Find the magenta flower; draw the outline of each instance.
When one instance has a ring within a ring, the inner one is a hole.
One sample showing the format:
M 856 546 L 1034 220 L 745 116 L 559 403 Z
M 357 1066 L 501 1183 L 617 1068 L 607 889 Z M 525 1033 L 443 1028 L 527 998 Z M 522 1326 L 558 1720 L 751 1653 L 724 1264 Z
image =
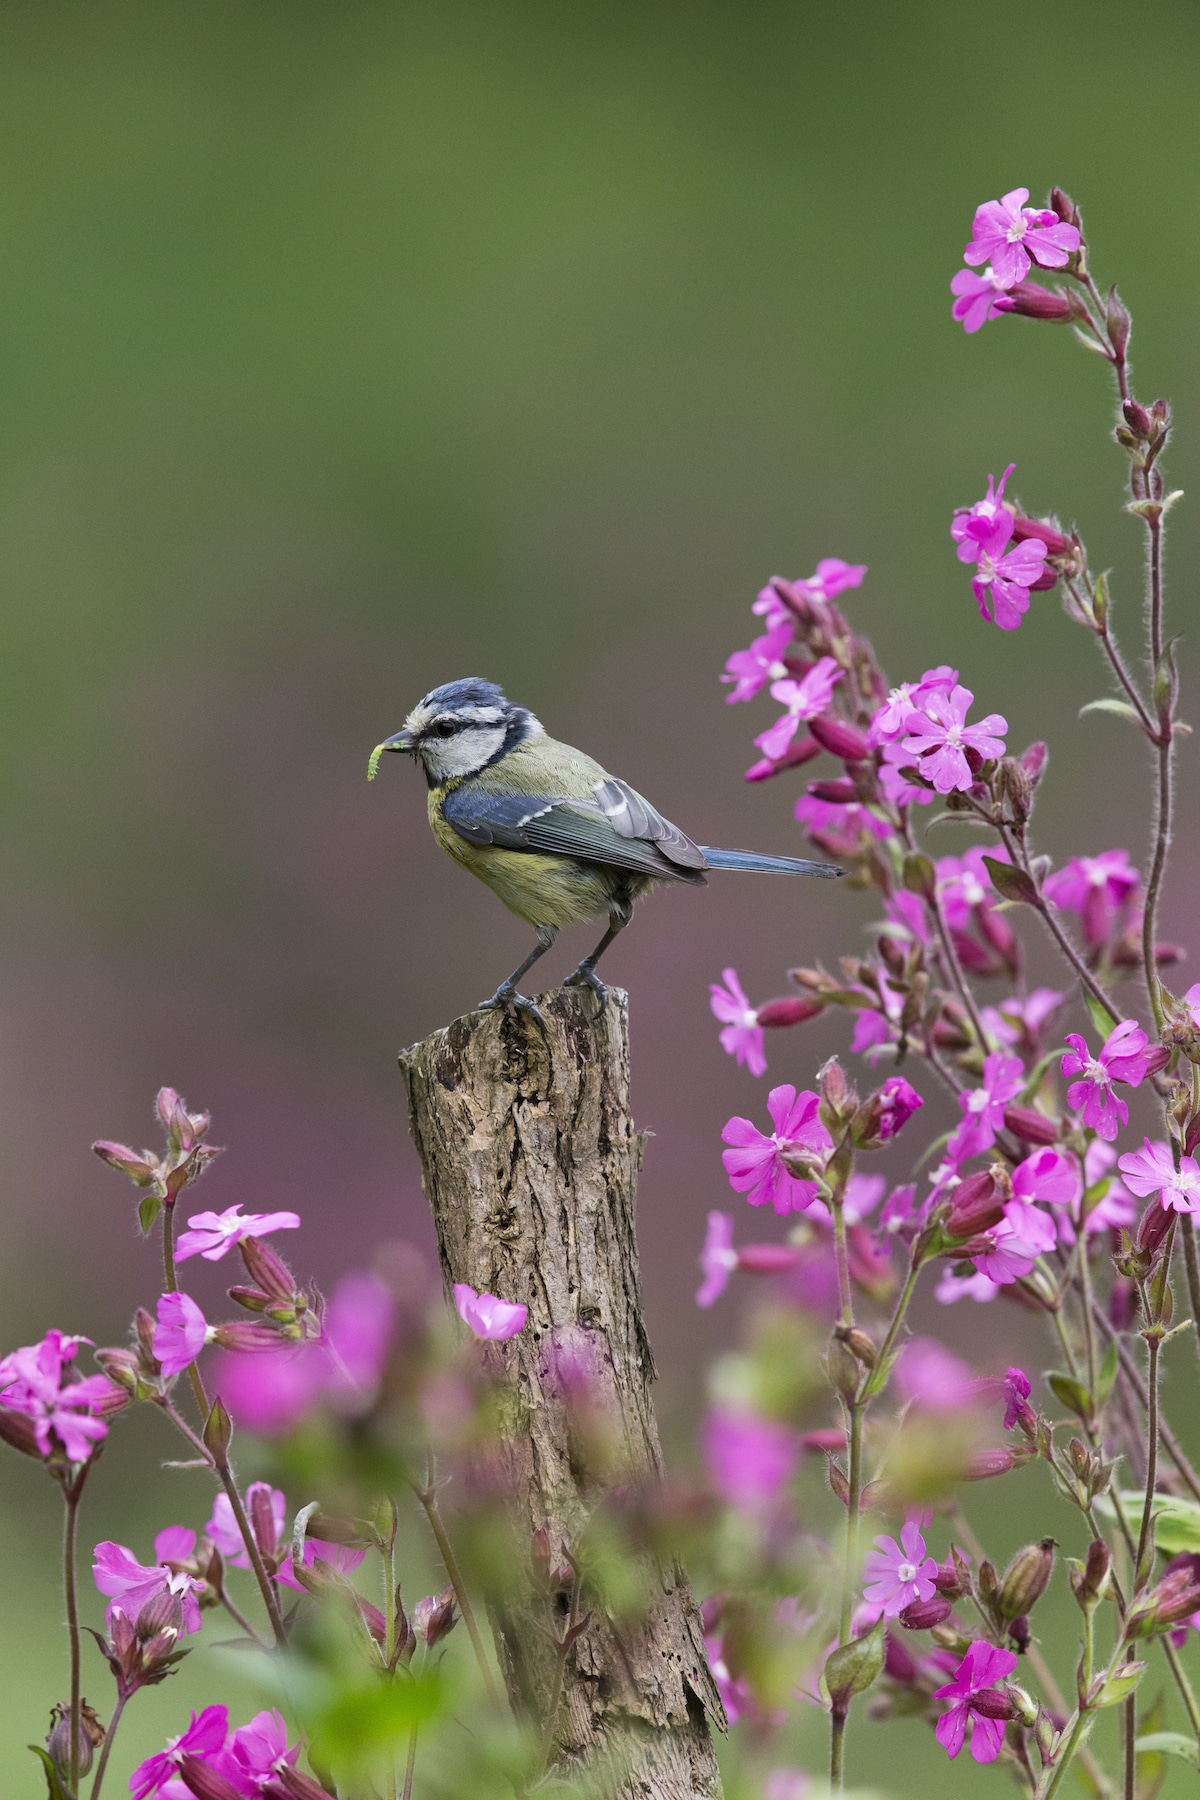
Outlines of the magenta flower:
M 1061 1074 L 1070 1081 L 1067 1097 L 1070 1107 L 1082 1110 L 1083 1123 L 1110 1143 L 1128 1123 L 1128 1105 L 1113 1092 L 1113 1083 L 1118 1082 L 1134 1087 L 1139 1086 L 1157 1059 L 1149 1050 L 1147 1035 L 1135 1021 L 1125 1020 L 1115 1026 L 1095 1060 L 1091 1056 L 1086 1040 L 1080 1034 L 1067 1034 L 1065 1041 L 1072 1048 L 1062 1057 Z
M 1003 1124 L 1005 1106 L 1019 1092 L 1024 1080 L 1023 1066 L 1019 1058 L 997 1051 L 989 1054 L 983 1063 L 983 1086 L 958 1095 L 963 1117 L 947 1145 L 947 1156 L 956 1164 L 989 1150 Z
M 1007 1285 L 1030 1272 L 1040 1255 L 1051 1253 L 1057 1241 L 1057 1232 L 1053 1219 L 1030 1204 L 1013 1199 L 1006 1204 L 1004 1218 L 986 1234 L 993 1248 L 972 1254 L 971 1259 L 979 1273 L 999 1285 Z
M 959 270 L 949 283 L 955 298 L 952 305 L 952 319 L 962 323 L 968 335 L 978 331 L 987 322 L 1014 309 L 1004 290 L 990 266 L 977 275 L 968 269 Z
M 184 1292 L 172 1292 L 161 1296 L 156 1307 L 157 1323 L 153 1340 L 154 1355 L 161 1364 L 164 1377 L 170 1379 L 195 1362 L 208 1340 L 209 1327 L 198 1305 Z
M 1025 207 L 1030 191 L 1017 187 L 998 200 L 982 204 L 975 212 L 972 239 L 964 250 L 964 261 L 971 266 L 990 264 L 996 281 L 1007 290 L 1027 278 L 1032 262 L 1043 268 L 1065 268 L 1071 255 L 1079 249 L 1080 235 L 1077 227 L 1061 222 L 1052 210 Z
M 972 846 L 961 857 L 949 856 L 939 858 L 936 864 L 936 889 L 947 923 L 956 930 L 967 930 L 972 923 L 975 909 L 992 905 L 997 897 L 983 861 L 985 854 L 997 862 L 1008 863 L 1009 857 L 1002 845 L 985 850 L 982 846 Z
M 978 543 L 977 557 L 965 557 L 968 542 L 959 546 L 960 559 L 977 561 L 977 571 L 972 580 L 972 587 L 981 616 L 1004 631 L 1017 629 L 1029 605 L 1029 593 L 1042 575 L 1047 552 L 1045 543 L 1036 538 L 1023 539 L 1010 550 L 1006 550 L 1011 528 L 1001 522 L 990 536 Z
M 308 1536 L 305 1540 L 303 1566 L 311 1570 L 316 1563 L 328 1564 L 330 1573 L 349 1574 L 359 1567 L 367 1553 L 365 1547 L 328 1542 Z M 276 1578 L 278 1582 L 298 1592 L 308 1592 L 296 1578 L 293 1571 L 293 1558 L 290 1551 L 280 1565 Z
M 765 1136 L 750 1120 L 736 1116 L 728 1120 L 721 1137 L 729 1147 L 721 1155 L 733 1190 L 746 1193 L 750 1204 L 761 1205 L 770 1201 L 779 1215 L 802 1210 L 816 1197 L 816 1182 L 793 1175 L 784 1164 L 784 1155 L 807 1156 L 819 1162 L 832 1147 L 832 1139 L 819 1118 L 819 1095 L 807 1089 L 799 1092 L 790 1084 L 772 1089 L 768 1097 L 768 1111 L 776 1129 L 772 1136 Z
M 1030 1425 L 1036 1423 L 1036 1415 L 1029 1403 L 1032 1383 L 1020 1368 L 1010 1366 L 1005 1373 L 1004 1394 L 1006 1406 L 1003 1422 L 1004 1429 L 1011 1429 L 1019 1422 Z
M 190 1216 L 187 1223 L 191 1229 L 180 1234 L 175 1250 L 175 1259 L 177 1263 L 199 1254 L 207 1260 L 218 1261 L 243 1238 L 260 1237 L 281 1229 L 299 1228 L 301 1222 L 297 1213 L 286 1211 L 241 1217 L 241 1205 L 234 1205 L 221 1214 L 210 1211 Z
M 811 831 L 834 835 L 852 847 L 857 847 L 860 836 L 865 833 L 874 838 L 883 839 L 893 835 L 895 826 L 871 807 L 857 800 L 843 802 L 831 801 L 806 793 L 795 802 L 794 813 L 797 821 Z
M 1118 849 L 1101 853 L 1094 857 L 1074 857 L 1061 869 L 1055 871 L 1046 878 L 1043 888 L 1045 896 L 1057 907 L 1075 912 L 1081 918 L 1086 942 L 1095 948 L 1106 942 L 1127 901 L 1138 889 L 1140 882 L 1138 871 L 1130 864 L 1126 851 Z
M 466 1283 L 455 1283 L 453 1289 L 455 1305 L 459 1315 L 477 1337 L 491 1341 L 504 1341 L 516 1335 L 525 1325 L 528 1315 L 527 1306 L 501 1299 L 489 1293 L 478 1293 Z
M 924 1103 L 923 1099 L 904 1078 L 896 1076 L 886 1079 L 878 1093 L 882 1107 L 878 1128 L 878 1136 L 885 1142 L 893 1138 Z
M 1110 1143 L 1097 1138 L 1087 1148 L 1084 1158 L 1084 1191 L 1100 1189 L 1089 1205 L 1086 1223 L 1087 1234 L 1133 1226 L 1137 1216 L 1137 1202 L 1117 1174 L 1110 1173 L 1117 1161 L 1117 1153 Z M 1066 1243 L 1074 1243 L 1077 1218 L 1074 1212 L 1061 1220 L 1060 1233 Z
M 974 754 L 978 764 L 1005 754 L 1003 735 L 1008 722 L 1000 715 L 989 715 L 975 725 L 966 725 L 966 714 L 975 696 L 963 686 L 955 686 L 949 693 L 940 689 L 922 694 L 920 711 L 914 709 L 907 715 L 902 748 L 915 762 L 920 773 L 940 794 L 969 790 L 976 777 L 968 758 L 968 752 Z
M 1016 465 L 1008 464 L 996 488 L 993 475 L 989 474 L 986 496 L 971 507 L 956 509 L 951 526 L 951 537 L 958 547 L 957 554 L 960 561 L 967 563 L 977 562 L 981 545 L 994 536 L 1001 527 L 1005 527 L 1005 539 L 1011 536 L 1016 514 L 1003 500 L 1004 488 Z
M 765 635 L 754 640 L 748 649 L 735 652 L 727 660 L 721 682 L 736 684 L 726 697 L 727 705 L 753 699 L 768 682 L 785 679 L 788 671 L 782 657 L 793 636 L 792 618 L 789 613 Z
M 768 759 L 776 761 L 783 757 L 796 734 L 802 720 L 809 720 L 824 712 L 829 705 L 835 685 L 841 680 L 844 672 L 832 657 L 823 656 L 799 681 L 789 678 L 772 682 L 771 696 L 788 710 L 754 741 Z
M 839 558 L 825 558 L 819 562 L 813 576 L 807 579 L 788 582 L 777 579 L 761 590 L 751 610 L 757 615 L 765 616 L 770 630 L 782 619 L 794 616 L 778 590 L 783 589 L 795 598 L 796 602 L 815 601 L 827 602 L 846 590 L 860 586 L 866 571 L 866 565 L 851 565 Z
M 983 1274 L 958 1276 L 948 1269 L 940 1278 L 934 1291 L 934 1296 L 938 1303 L 944 1305 L 952 1304 L 960 1299 L 969 1298 L 979 1303 L 991 1302 L 1001 1290 L 1001 1285 Z
M 719 1042 L 726 1053 L 734 1056 L 739 1066 L 745 1066 L 753 1076 L 760 1076 L 767 1070 L 763 1029 L 758 1023 L 757 1012 L 750 1004 L 742 988 L 735 968 L 729 967 L 722 971 L 724 987 L 716 983 L 710 984 L 710 1005 L 714 1016 L 726 1026 L 719 1034 Z
M 188 1755 L 210 1759 L 224 1748 L 228 1727 L 228 1709 L 224 1706 L 208 1706 L 199 1715 L 193 1711 L 190 1725 L 183 1734 L 168 1741 L 165 1749 L 141 1763 L 130 1778 L 130 1790 L 133 1800 L 149 1800 L 176 1777 L 182 1759 Z
M 1081 1187 L 1078 1165 L 1075 1159 L 1051 1147 L 1045 1147 L 1036 1150 L 1017 1165 L 1012 1174 L 1012 1189 L 1015 1200 L 1026 1202 L 1039 1201 L 1054 1205 L 1074 1206 L 1080 1197 Z
M 70 1379 L 79 1346 L 90 1340 L 51 1329 L 37 1344 L 22 1347 L 0 1359 L 0 1399 L 3 1409 L 29 1418 L 38 1453 L 47 1458 L 59 1448 L 69 1462 L 84 1463 L 108 1432 L 107 1417 L 127 1404 L 124 1392 L 101 1374 Z
M 288 1747 L 286 1723 L 279 1712 L 273 1709 L 261 1712 L 233 1733 L 226 1749 L 213 1759 L 213 1766 L 250 1800 L 261 1792 L 265 1784 L 277 1779 L 282 1769 L 296 1764 L 301 1746 Z
M 905 683 L 891 690 L 887 698 L 872 716 L 867 739 L 873 749 L 894 742 L 906 731 L 908 717 L 914 709 L 920 710 L 926 694 L 938 691 L 948 692 L 958 684 L 958 671 L 944 665 L 926 671 L 918 683 Z
M 730 1505 L 754 1512 L 773 1500 L 794 1470 L 798 1456 L 798 1444 L 794 1433 L 786 1427 L 757 1413 L 719 1407 L 708 1413 L 703 1432 L 704 1453 L 713 1484 Z
M 971 1755 L 978 1764 L 996 1760 L 1003 1741 L 1005 1721 L 1012 1713 L 1011 1705 L 995 1692 L 993 1683 L 1012 1675 L 1018 1658 L 1012 1653 L 979 1640 L 970 1645 L 951 1682 L 935 1690 L 936 1697 L 951 1699 L 954 1703 L 937 1721 L 934 1735 L 953 1760 L 963 1746 L 968 1724 L 972 1727 Z M 992 1705 L 981 1697 L 993 1695 Z
M 897 1385 L 904 1399 L 932 1412 L 953 1412 L 975 1403 L 982 1390 L 980 1381 L 965 1362 L 933 1338 L 913 1338 L 905 1347 L 896 1364 Z
M 1136 1195 L 1144 1197 L 1157 1193 L 1165 1210 L 1200 1214 L 1200 1166 L 1191 1155 L 1181 1156 L 1179 1170 L 1175 1168 L 1171 1151 L 1166 1143 L 1145 1138 L 1143 1149 L 1119 1157 L 1118 1164 L 1128 1186 Z
M 700 1261 L 704 1279 L 696 1295 L 696 1304 L 703 1308 L 710 1308 L 725 1290 L 731 1273 L 737 1266 L 737 1254 L 733 1249 L 733 1217 L 713 1209 L 708 1215 L 708 1226 Z
M 249 1556 L 227 1495 L 221 1492 L 214 1497 L 212 1514 L 204 1529 L 206 1535 L 228 1564 L 241 1568 L 251 1568 Z M 269 1546 L 260 1543 L 260 1547 L 274 1555 L 284 1535 L 286 1519 L 286 1499 L 284 1493 L 264 1482 L 254 1482 L 246 1489 L 245 1502 L 247 1513 L 253 1523 L 269 1509 L 274 1531 L 273 1543 Z M 256 1542 L 260 1536 L 256 1528 Z
M 206 1584 L 186 1573 L 171 1569 L 169 1563 L 189 1561 L 195 1549 L 196 1533 L 181 1527 L 169 1527 L 157 1535 L 154 1542 L 155 1565 L 146 1566 L 139 1563 L 127 1547 L 108 1541 L 97 1544 L 94 1550 L 93 1576 L 98 1590 L 111 1599 L 106 1616 L 110 1633 L 114 1611 L 119 1611 L 133 1623 L 146 1603 L 164 1594 L 177 1597 L 181 1600 L 184 1632 L 189 1634 L 201 1630 L 201 1615 L 196 1595 L 204 1591 Z
M 931 1599 L 935 1591 L 934 1578 L 938 1568 L 937 1560 L 927 1555 L 925 1541 L 917 1524 L 910 1519 L 902 1528 L 900 1545 L 889 1535 L 874 1538 L 875 1550 L 865 1557 L 863 1598 L 868 1604 L 880 1608 L 885 1617 L 895 1618 L 910 1604 Z

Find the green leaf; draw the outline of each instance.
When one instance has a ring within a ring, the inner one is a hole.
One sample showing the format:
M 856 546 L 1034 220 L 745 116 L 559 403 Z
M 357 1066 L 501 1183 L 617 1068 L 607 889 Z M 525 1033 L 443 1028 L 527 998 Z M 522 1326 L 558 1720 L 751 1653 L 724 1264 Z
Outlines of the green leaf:
M 905 887 L 911 892 L 927 899 L 932 899 L 936 889 L 936 874 L 933 862 L 929 857 L 918 851 L 905 855 L 903 866 L 903 878 Z
M 1037 905 L 1038 895 L 1036 885 L 1026 872 L 1014 866 L 984 855 L 982 859 L 987 870 L 993 886 L 1005 900 L 1031 905 Z
M 71 1791 L 63 1781 L 52 1759 L 44 1748 L 36 1745 L 28 1745 L 34 1754 L 40 1758 L 43 1764 L 47 1782 L 49 1800 L 74 1800 Z
M 1115 1338 L 1109 1345 L 1098 1372 L 1097 1381 L 1096 1397 L 1098 1404 L 1103 1405 L 1108 1398 L 1114 1384 L 1119 1362 L 1117 1341 Z
M 1097 1000 L 1086 986 L 1082 991 L 1083 998 L 1089 1014 L 1093 1028 L 1105 1041 L 1120 1020 Z
M 1135 1750 L 1139 1755 L 1158 1753 L 1178 1757 L 1194 1768 L 1200 1768 L 1200 1746 L 1194 1738 L 1182 1733 L 1170 1730 L 1151 1733 L 1136 1739 Z
M 870 1632 L 831 1652 L 824 1665 L 823 1677 L 831 1699 L 836 1704 L 847 1705 L 850 1699 L 868 1689 L 882 1671 L 885 1652 L 882 1617 Z
M 1200 1505 L 1190 1499 L 1157 1492 L 1152 1500 L 1152 1515 L 1155 1525 L 1155 1540 L 1158 1548 L 1171 1555 L 1183 1552 L 1200 1552 Z M 1145 1497 L 1142 1490 L 1120 1490 L 1119 1497 L 1127 1517 L 1140 1519 Z M 1116 1520 L 1116 1511 L 1110 1495 L 1097 1496 L 1094 1503 L 1098 1512 L 1107 1519 Z
M 1085 1385 L 1067 1374 L 1056 1371 L 1049 1371 L 1045 1378 L 1052 1391 L 1060 1401 L 1086 1423 L 1092 1418 L 1094 1409 L 1091 1395 Z
M 1145 1669 L 1145 1663 L 1133 1660 L 1118 1669 L 1103 1682 L 1091 1703 L 1094 1708 L 1106 1708 L 1120 1703 L 1136 1690 Z
M 161 1208 L 161 1199 L 156 1195 L 151 1194 L 143 1197 L 139 1203 L 138 1210 L 139 1225 L 144 1236 L 148 1234 Z
M 1079 718 L 1090 712 L 1103 712 L 1112 714 L 1140 726 L 1141 722 L 1138 713 L 1132 705 L 1115 697 L 1105 697 L 1086 704 L 1079 710 Z

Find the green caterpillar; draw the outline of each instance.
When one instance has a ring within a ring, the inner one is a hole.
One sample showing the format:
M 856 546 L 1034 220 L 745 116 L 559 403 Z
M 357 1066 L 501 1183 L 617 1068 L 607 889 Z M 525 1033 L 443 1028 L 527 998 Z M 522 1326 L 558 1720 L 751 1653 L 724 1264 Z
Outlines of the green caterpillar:
M 371 781 L 375 778 L 380 757 L 386 745 L 381 743 L 374 748 L 369 759 L 367 779 Z

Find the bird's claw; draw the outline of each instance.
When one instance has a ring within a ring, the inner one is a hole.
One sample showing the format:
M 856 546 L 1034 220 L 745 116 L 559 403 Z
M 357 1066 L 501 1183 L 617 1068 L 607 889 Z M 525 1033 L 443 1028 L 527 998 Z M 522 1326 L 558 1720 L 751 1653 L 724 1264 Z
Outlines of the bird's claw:
M 599 978 L 594 969 L 585 962 L 580 965 L 564 982 L 564 986 L 578 986 L 590 988 L 597 996 L 602 1007 L 607 1004 L 608 992 L 606 984 Z
M 534 1001 L 523 995 L 508 983 L 503 983 L 491 998 L 480 1003 L 478 1011 L 501 1010 L 508 1018 L 513 1018 L 519 1013 L 523 1013 L 537 1023 L 544 1026 L 545 1020 L 539 1008 Z

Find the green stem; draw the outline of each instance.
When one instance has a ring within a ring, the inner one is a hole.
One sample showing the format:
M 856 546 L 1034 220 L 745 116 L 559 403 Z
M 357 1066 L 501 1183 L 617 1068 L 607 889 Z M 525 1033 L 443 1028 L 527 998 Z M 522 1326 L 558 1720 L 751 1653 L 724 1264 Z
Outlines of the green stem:
M 1156 1332 L 1149 1335 L 1147 1466 L 1145 1494 L 1135 1567 L 1134 1592 L 1138 1592 L 1144 1585 L 1151 1571 L 1154 1549 L 1152 1526 L 1152 1510 L 1155 1491 L 1159 1434 L 1159 1369 L 1160 1341 Z
M 282 1647 L 287 1640 L 276 1586 L 268 1573 L 248 1518 L 227 1456 L 222 1455 L 215 1465 L 218 1478 L 228 1498 L 260 1590 L 271 1626 L 276 1645 Z
M 1123 1762 L 1123 1800 L 1136 1800 L 1136 1740 L 1137 1732 L 1136 1709 L 1136 1693 L 1131 1693 L 1121 1705 L 1121 1719 Z
M 100 1800 L 100 1794 L 113 1742 L 125 1707 L 130 1695 L 119 1691 L 104 1739 L 90 1795 L 90 1800 Z
M 842 1793 L 844 1789 L 844 1755 L 847 1712 L 841 1708 L 833 1710 L 831 1722 L 830 1786 L 833 1793 Z
M 1099 1304 L 1093 1301 L 1093 1316 L 1110 1341 L 1117 1342 L 1119 1368 L 1132 1387 L 1143 1409 L 1149 1405 L 1146 1385 L 1129 1350 Z M 1200 1502 L 1200 1477 L 1164 1419 L 1160 1418 L 1159 1433 L 1163 1447 L 1170 1457 L 1193 1498 Z
M 839 1646 L 849 1642 L 857 1566 L 857 1549 L 861 1504 L 862 1474 L 862 1430 L 864 1406 L 860 1398 L 846 1404 L 849 1415 L 849 1454 L 846 1553 L 839 1626 Z
M 924 1260 L 917 1258 L 915 1244 L 905 1281 L 879 1351 L 875 1368 L 868 1377 L 862 1393 L 864 1401 L 875 1397 L 887 1382 L 888 1363 L 895 1340 L 902 1325 Z
M 410 1484 L 425 1512 L 452 1587 L 482 1675 L 489 1700 L 494 1707 L 499 1708 L 499 1697 L 467 1590 L 454 1552 L 439 1511 L 431 1468 L 429 1482 L 424 1488 L 414 1481 Z
M 837 1270 L 839 1297 L 843 1324 L 849 1328 L 854 1324 L 852 1294 L 848 1264 L 848 1256 L 844 1212 L 843 1193 L 839 1191 L 831 1196 L 829 1202 L 834 1221 L 835 1253 Z
M 81 1645 L 76 1576 L 78 1510 L 87 1473 L 86 1463 L 72 1484 L 64 1488 L 63 1577 L 68 1636 L 70 1693 L 69 1710 L 70 1732 L 69 1767 L 69 1784 L 72 1794 L 78 1793 L 80 1759 L 81 1679 Z

